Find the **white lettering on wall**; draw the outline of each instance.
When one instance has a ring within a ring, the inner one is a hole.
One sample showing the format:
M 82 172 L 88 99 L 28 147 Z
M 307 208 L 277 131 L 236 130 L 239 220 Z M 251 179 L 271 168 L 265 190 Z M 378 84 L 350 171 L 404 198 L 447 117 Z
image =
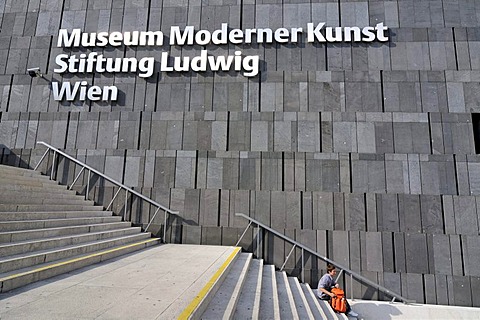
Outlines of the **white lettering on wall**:
M 93 101 L 97 101 L 101 100 L 106 101 L 116 101 L 118 94 L 118 88 L 115 86 L 104 86 L 103 88 L 98 86 L 87 86 L 87 81 L 82 81 L 80 82 L 75 82 L 72 87 L 71 82 L 63 82 L 59 88 L 59 82 L 52 82 L 52 88 L 54 100 L 59 101 L 65 100 L 68 101 L 73 101 L 77 99 L 80 101 L 85 101 L 86 98 Z
M 208 50 L 204 49 L 200 50 L 200 54 L 196 56 L 170 57 L 168 47 L 162 54 L 156 69 L 154 57 L 105 57 L 101 52 L 76 53 L 71 55 L 66 53 L 58 54 L 55 59 L 57 65 L 53 72 L 60 73 L 135 73 L 142 78 L 149 78 L 156 72 L 177 72 L 234 71 L 242 73 L 245 77 L 254 77 L 260 73 L 260 60 L 258 55 L 243 55 L 240 49 L 229 55 L 210 55 Z M 259 28 L 245 29 L 229 28 L 228 23 L 222 23 L 220 28 L 212 32 L 208 30 L 195 30 L 194 26 L 187 26 L 182 29 L 178 26 L 170 27 L 169 46 L 189 46 L 198 45 L 204 47 L 208 45 L 226 45 L 230 43 L 234 45 L 271 43 L 276 42 L 281 44 L 298 43 L 304 32 L 303 27 L 291 28 Z M 112 46 L 112 47 L 147 46 L 164 46 L 164 35 L 162 31 L 103 32 L 85 33 L 77 28 L 70 31 L 66 29 L 60 29 L 57 43 L 58 47 L 73 48 L 77 47 L 84 48 Z M 316 23 L 307 23 L 306 38 L 307 43 L 368 42 L 378 41 L 383 42 L 389 41 L 388 33 L 388 27 L 382 23 L 361 28 L 356 26 L 344 27 L 338 27 L 327 26 L 324 22 Z M 101 87 L 97 86 L 88 86 L 86 81 L 72 83 L 66 81 L 60 85 L 56 82 L 52 83 L 54 99 L 72 101 L 76 99 L 98 101 L 116 100 L 118 95 L 118 89 L 114 86 Z
M 137 31 L 121 33 L 122 32 L 115 32 L 109 33 L 105 32 L 93 33 L 82 33 L 80 29 L 73 29 L 69 35 L 67 29 L 60 29 L 57 43 L 57 47 L 103 47 L 107 45 L 116 46 L 120 46 L 123 44 L 129 46 L 154 46 L 152 45 L 163 46 L 164 34 L 160 31 L 143 31 L 141 32 Z

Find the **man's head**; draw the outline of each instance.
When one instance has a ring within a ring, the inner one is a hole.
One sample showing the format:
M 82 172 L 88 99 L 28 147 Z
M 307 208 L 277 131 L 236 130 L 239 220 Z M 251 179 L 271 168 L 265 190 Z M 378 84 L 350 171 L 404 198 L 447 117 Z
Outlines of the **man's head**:
M 335 266 L 329 263 L 328 265 L 327 263 L 327 273 L 331 275 L 332 276 L 336 274 L 336 270 Z

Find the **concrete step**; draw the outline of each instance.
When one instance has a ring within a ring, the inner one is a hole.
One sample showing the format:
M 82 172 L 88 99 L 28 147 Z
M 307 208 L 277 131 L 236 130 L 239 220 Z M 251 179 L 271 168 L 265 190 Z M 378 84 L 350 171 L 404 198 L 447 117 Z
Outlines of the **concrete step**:
M 326 316 L 326 319 L 339 319 L 348 320 L 348 317 L 343 313 L 336 313 L 331 307 L 328 301 L 322 300 L 318 298 L 315 294 L 313 288 L 312 290 L 308 284 L 306 284 L 307 290 L 311 291 L 310 295 L 313 295 L 318 305 L 318 308 L 320 308 Z
M 260 300 L 262 284 L 263 264 L 263 260 L 256 259 L 252 259 L 245 281 L 244 288 L 241 293 L 239 299 L 233 318 L 236 319 L 259 319 L 260 307 Z
M 0 174 L 14 174 L 20 176 L 42 176 L 41 172 L 30 169 L 21 168 L 10 166 L 4 165 L 0 165 Z
M 99 240 L 136 234 L 141 232 L 141 227 L 132 227 L 128 228 L 87 233 L 75 235 L 74 237 L 70 236 L 63 236 L 47 238 L 35 240 L 30 240 L 5 244 L 0 244 L 0 257 L 5 257 L 43 250 L 71 245 Z
M 14 166 L 7 164 L 1 164 L 0 166 L 0 170 L 7 170 L 7 169 L 23 171 L 28 171 L 32 170 L 30 168 L 26 168 L 22 167 Z
M 49 205 L 54 204 L 61 205 L 59 204 L 68 205 L 94 205 L 94 201 L 89 200 L 85 200 L 81 197 L 73 198 L 48 198 L 24 196 L 11 197 L 0 195 L 0 203 L 5 204 L 39 205 Z
M 295 304 L 286 273 L 284 272 L 277 271 L 276 274 L 277 289 L 280 311 L 280 318 L 285 319 L 293 319 L 298 320 L 299 316 L 295 307 Z
M 298 315 L 300 319 L 309 319 L 314 320 L 315 318 L 310 308 L 310 307 L 298 280 L 298 278 L 294 277 L 288 277 L 289 286 L 292 293 L 295 305 Z
M 6 181 L 5 185 L 6 184 L 33 185 L 41 185 L 45 184 L 50 185 L 57 185 L 59 184 L 55 181 L 50 179 L 49 177 L 37 175 L 33 176 L 20 176 L 12 173 L 4 173 L 0 172 L 0 181 Z
M 319 304 L 322 309 L 327 315 L 328 319 L 337 319 L 348 320 L 349 318 L 343 313 L 338 313 L 333 310 L 330 305 L 329 301 L 323 300 L 317 298 L 317 300 Z M 312 293 L 315 294 L 313 291 L 313 289 L 311 289 Z
M 115 222 L 111 223 L 95 224 L 75 226 L 68 226 L 51 228 L 27 230 L 16 231 L 0 232 L 0 243 L 8 243 L 32 240 L 36 240 L 46 238 L 58 237 L 62 236 L 92 233 L 112 230 L 129 228 L 132 224 L 129 222 Z
M 327 314 L 327 318 L 330 319 L 338 319 L 338 315 L 330 306 L 329 302 L 327 301 L 322 300 L 318 299 L 319 304 L 323 311 Z
M 2 165 L 4 164 L 0 165 L 0 172 L 10 172 L 15 173 L 20 175 L 23 174 L 32 174 L 41 175 L 41 173 L 32 169 L 23 168 L 6 165 Z
M 252 259 L 252 253 L 241 253 L 233 264 L 222 284 L 208 305 L 201 318 L 204 319 L 230 319 L 234 314 L 239 297 Z
M 0 212 L 10 212 L 14 211 L 21 212 L 44 211 L 88 211 L 102 211 L 103 207 L 99 206 L 76 204 L 72 205 L 62 204 L 55 205 L 55 204 L 42 205 L 38 204 L 0 204 Z
M 57 182 L 49 179 L 48 177 L 42 176 L 35 177 L 31 177 L 12 175 L 3 175 L 5 176 L 0 176 L 0 182 L 3 186 L 8 184 L 13 185 L 20 185 L 33 186 L 42 187 L 55 186 L 59 186 Z
M 120 244 L 121 240 L 117 240 L 119 246 L 112 248 L 106 247 L 92 253 L 88 252 L 76 256 L 41 264 L 33 267 L 23 268 L 7 274 L 0 274 L 0 288 L 2 293 L 28 284 L 68 272 L 110 259 L 116 257 L 152 246 L 160 243 L 160 239 L 152 239 L 148 238 L 140 240 L 131 238 L 126 242 Z M 102 247 L 98 243 L 97 247 Z
M 14 177 L 14 179 L 22 179 L 26 178 L 31 179 L 41 180 L 45 179 L 46 180 L 50 180 L 49 176 L 42 175 L 39 173 L 32 170 L 33 171 L 28 171 L 18 172 L 1 170 L 0 168 L 0 177 L 10 178 Z
M 300 285 L 312 313 L 315 319 L 333 319 L 331 314 L 329 318 L 329 314 L 325 313 L 320 305 L 319 300 L 313 291 L 308 284 L 301 283 L 303 284 Z
M 7 192 L 45 192 L 48 190 L 49 192 L 53 192 L 61 194 L 77 194 L 74 192 L 76 191 L 68 190 L 66 186 L 58 185 L 52 185 L 47 187 L 41 186 L 16 185 L 8 184 L 0 184 L 0 193 Z
M 150 233 L 138 233 L 121 236 L 113 237 L 105 239 L 99 239 L 81 243 L 73 243 L 67 246 L 61 247 L 55 247 L 48 249 L 0 258 L 0 272 L 4 273 L 41 264 L 79 255 L 115 247 L 134 242 L 148 239 L 151 237 Z M 10 274 L 2 275 L 1 277 L 9 276 Z
M 56 191 L 42 190 L 36 191 L 8 191 L 4 190 L 0 193 L 0 197 L 4 198 L 21 197 L 26 197 L 52 199 L 84 199 L 84 195 L 77 195 L 74 191 L 70 191 L 67 193 L 60 193 Z
M 121 222 L 121 217 L 114 217 L 110 211 L 103 211 L 103 207 L 94 205 L 94 201 L 85 201 L 83 196 L 77 196 L 75 191 L 71 191 L 37 172 L 16 168 L 0 166 L 0 291 L 4 292 L 26 284 L 60 274 L 158 243 L 160 239 L 151 239 L 151 233 L 141 233 L 141 227 L 131 227 L 131 222 Z
M 87 210 L 81 211 L 67 210 L 62 211 L 41 211 L 19 212 L 0 212 L 0 221 L 38 220 L 55 219 L 85 218 L 104 217 L 109 217 L 113 215 L 113 211 L 93 210 L 89 211 Z
M 350 318 L 344 313 L 337 313 L 335 312 L 332 309 L 332 313 L 333 311 L 335 315 L 335 318 L 334 319 L 348 320 Z M 328 305 L 327 306 L 331 308 L 329 303 L 328 302 L 324 302 Z
M 0 221 L 0 232 L 43 229 L 48 228 L 54 228 L 71 226 L 88 225 L 108 223 L 119 222 L 123 219 L 119 216 L 112 216 L 108 217 L 103 217 L 81 218 L 59 219 L 30 220 L 24 220 L 4 221 Z
M 338 315 L 331 307 L 328 301 L 319 299 L 317 297 L 317 301 L 320 307 L 327 316 L 327 319 L 338 319 Z
M 263 269 L 262 280 L 262 285 L 260 301 L 260 319 L 280 319 L 280 310 L 279 306 L 278 293 L 276 281 L 275 268 L 273 265 L 265 265 Z
M 241 252 L 241 247 L 221 247 L 220 255 L 216 260 L 209 263 L 210 267 L 206 270 L 199 272 L 197 265 L 202 264 L 202 257 L 192 252 L 189 256 L 192 254 L 200 258 L 198 262 L 196 258 L 194 264 L 190 263 L 190 268 L 192 272 L 182 272 L 182 281 L 192 275 L 198 275 L 203 278 L 185 283 L 181 284 L 172 290 L 179 290 L 172 302 L 157 319 L 199 319 L 206 309 L 223 282 Z M 173 261 L 173 265 L 177 265 L 177 269 L 183 266 L 185 259 L 180 264 Z M 203 251 L 200 247 L 199 251 L 203 255 Z M 192 247 L 192 245 L 183 245 L 186 247 Z

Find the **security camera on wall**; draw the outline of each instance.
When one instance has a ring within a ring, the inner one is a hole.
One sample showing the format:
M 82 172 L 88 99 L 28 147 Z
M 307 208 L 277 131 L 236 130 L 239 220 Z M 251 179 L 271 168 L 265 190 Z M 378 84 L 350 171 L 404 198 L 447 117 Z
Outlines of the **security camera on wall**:
M 43 74 L 41 72 L 39 67 L 34 67 L 36 68 L 29 68 L 28 67 L 27 72 L 32 78 L 36 77 L 40 77 L 43 78 Z

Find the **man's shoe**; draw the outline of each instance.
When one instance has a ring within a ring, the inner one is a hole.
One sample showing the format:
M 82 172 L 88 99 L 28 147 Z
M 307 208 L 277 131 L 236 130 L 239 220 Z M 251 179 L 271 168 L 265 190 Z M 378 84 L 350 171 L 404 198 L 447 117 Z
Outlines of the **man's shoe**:
M 352 310 L 350 310 L 346 315 L 350 317 L 356 317 L 354 318 L 358 317 L 358 314 Z

